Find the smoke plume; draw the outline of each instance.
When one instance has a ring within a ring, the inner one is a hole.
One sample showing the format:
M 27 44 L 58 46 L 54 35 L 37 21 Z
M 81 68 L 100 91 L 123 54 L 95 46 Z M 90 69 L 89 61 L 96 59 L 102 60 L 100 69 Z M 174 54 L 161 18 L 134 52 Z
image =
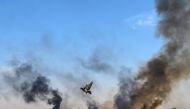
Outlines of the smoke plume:
M 4 75 L 4 78 L 8 85 L 12 87 L 13 90 L 22 95 L 25 102 L 27 103 L 36 102 L 39 100 L 47 102 L 54 105 L 53 109 L 60 109 L 60 105 L 62 100 L 61 96 L 60 96 L 58 91 L 54 90 L 50 85 L 50 81 L 47 77 L 43 76 L 37 71 L 36 71 L 32 65 L 33 64 L 25 63 L 19 63 L 15 65 L 17 66 L 12 66 L 13 68 L 14 75 L 12 76 L 8 75 Z M 52 96 L 52 98 L 49 97 Z
M 36 100 L 36 98 L 40 98 L 41 100 L 45 99 L 45 96 L 48 95 L 49 91 L 50 93 L 49 89 L 50 90 L 48 85 L 48 81 L 45 77 L 41 76 L 37 77 L 35 81 L 33 83 L 29 83 L 25 82 L 21 85 L 21 89 L 20 89 L 23 94 L 24 100 L 28 103 L 37 101 Z M 30 86 L 32 87 L 29 87 Z
M 124 94 L 123 90 L 127 91 L 129 88 L 128 84 L 121 80 L 120 89 L 115 99 L 115 106 L 119 109 L 134 109 L 141 108 L 150 109 L 154 109 L 164 101 L 171 90 L 171 86 L 186 75 L 189 74 L 189 70 L 190 60 L 189 55 L 190 51 L 189 47 L 190 39 L 189 35 L 190 23 L 190 0 L 156 0 L 156 7 L 158 15 L 160 15 L 160 20 L 158 26 L 158 35 L 164 39 L 165 43 L 164 47 L 161 49 L 160 53 L 153 57 L 145 66 L 140 69 L 138 74 L 134 80 L 141 82 L 133 84 L 134 88 L 128 92 L 133 94 Z M 139 84 L 141 84 L 139 88 Z
M 84 68 L 88 70 L 92 71 L 96 73 L 104 73 L 108 74 L 113 73 L 113 69 L 114 71 L 112 64 L 113 63 L 109 61 L 111 60 L 110 57 L 111 54 L 109 50 L 105 51 L 104 49 L 96 48 L 92 53 L 88 59 L 87 60 L 80 58 L 79 59 L 79 64 Z

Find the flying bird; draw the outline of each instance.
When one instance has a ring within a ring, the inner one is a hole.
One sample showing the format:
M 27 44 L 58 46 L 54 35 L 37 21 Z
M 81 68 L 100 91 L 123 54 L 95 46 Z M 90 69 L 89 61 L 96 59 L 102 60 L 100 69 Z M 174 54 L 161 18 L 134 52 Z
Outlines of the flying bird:
M 91 89 L 93 82 L 92 80 L 90 83 L 85 85 L 85 86 L 80 88 L 81 90 L 87 94 L 90 93 L 88 94 L 92 94 L 90 89 Z

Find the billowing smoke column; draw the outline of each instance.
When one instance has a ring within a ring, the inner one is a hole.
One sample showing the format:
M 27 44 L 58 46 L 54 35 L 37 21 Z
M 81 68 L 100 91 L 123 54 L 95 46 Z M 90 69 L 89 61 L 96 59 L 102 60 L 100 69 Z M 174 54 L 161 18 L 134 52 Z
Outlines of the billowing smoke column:
M 159 14 L 161 18 L 158 24 L 158 34 L 164 38 L 165 44 L 163 48 L 161 49 L 160 53 L 155 56 L 142 68 L 140 70 L 138 74 L 134 79 L 135 83 L 133 86 L 129 86 L 132 84 L 128 81 L 123 81 L 123 79 L 120 79 L 120 89 L 118 93 L 115 98 L 115 105 L 117 109 L 140 109 L 138 108 L 147 109 L 154 109 L 163 102 L 166 97 L 170 91 L 171 87 L 177 80 L 182 79 L 185 75 L 189 74 L 190 68 L 189 70 L 190 60 L 190 21 L 190 0 L 156 0 L 156 5 L 158 16 Z
M 36 102 L 38 100 L 49 102 L 47 103 L 50 104 L 54 105 L 53 109 L 60 109 L 60 105 L 62 100 L 61 96 L 60 96 L 58 91 L 53 89 L 49 86 L 50 81 L 45 76 L 41 76 L 41 74 L 34 70 L 31 64 L 25 63 L 27 64 L 19 64 L 15 66 L 14 65 L 14 69 L 15 75 L 14 76 L 6 75 L 4 77 L 5 81 L 9 84 L 8 85 L 12 86 L 12 87 L 17 93 L 22 94 L 23 98 L 26 103 Z M 53 96 L 50 100 L 49 96 Z

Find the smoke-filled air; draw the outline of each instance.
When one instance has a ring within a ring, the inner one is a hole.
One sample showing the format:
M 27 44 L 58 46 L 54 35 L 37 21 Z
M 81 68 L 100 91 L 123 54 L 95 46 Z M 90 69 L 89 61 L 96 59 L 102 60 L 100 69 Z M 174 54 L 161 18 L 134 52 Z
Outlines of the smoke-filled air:
M 136 0 L 132 1 L 127 1 L 123 0 L 119 1 L 100 0 L 90 1 L 86 0 L 82 1 L 72 1 L 63 0 L 47 1 L 43 0 L 25 1 L 0 0 L 0 29 L 0 103 L 0 109 L 189 109 L 190 107 L 190 66 L 190 0 L 170 0 L 140 1 Z

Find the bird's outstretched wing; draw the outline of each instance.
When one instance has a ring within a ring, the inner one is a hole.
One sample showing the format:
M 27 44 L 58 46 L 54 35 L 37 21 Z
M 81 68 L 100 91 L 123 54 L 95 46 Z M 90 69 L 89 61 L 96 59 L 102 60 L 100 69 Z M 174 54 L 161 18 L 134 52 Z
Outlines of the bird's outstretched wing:
M 80 89 L 85 92 L 85 88 L 81 87 Z
M 87 86 L 86 84 L 86 89 L 89 90 L 90 90 L 91 86 L 92 88 L 93 81 L 91 81 Z

